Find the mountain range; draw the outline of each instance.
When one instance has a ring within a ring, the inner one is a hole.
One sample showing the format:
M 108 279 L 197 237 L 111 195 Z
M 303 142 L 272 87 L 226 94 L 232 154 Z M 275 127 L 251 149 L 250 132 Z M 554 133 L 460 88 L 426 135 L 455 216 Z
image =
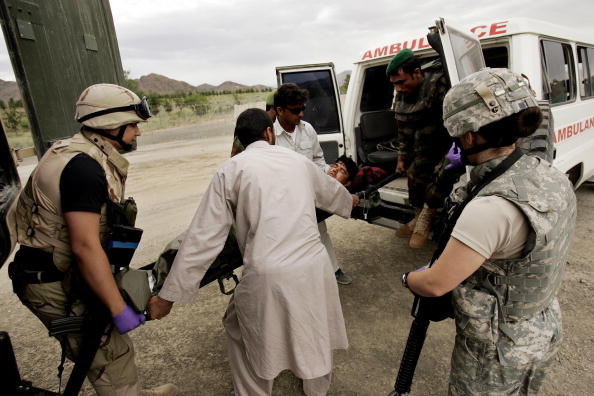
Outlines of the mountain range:
M 162 95 L 180 93 L 194 92 L 198 93 L 212 91 L 218 92 L 244 90 L 248 89 L 259 90 L 268 90 L 270 87 L 261 84 L 249 86 L 230 81 L 226 81 L 218 85 L 204 84 L 194 86 L 184 81 L 172 79 L 162 75 L 151 73 L 134 80 L 138 85 L 139 89 L 147 93 L 154 93 Z M 21 98 L 17 83 L 13 81 L 5 81 L 0 79 L 0 100 L 7 102 L 10 97 L 16 100 Z M 337 74 L 337 81 L 340 87 L 350 71 L 345 71 Z

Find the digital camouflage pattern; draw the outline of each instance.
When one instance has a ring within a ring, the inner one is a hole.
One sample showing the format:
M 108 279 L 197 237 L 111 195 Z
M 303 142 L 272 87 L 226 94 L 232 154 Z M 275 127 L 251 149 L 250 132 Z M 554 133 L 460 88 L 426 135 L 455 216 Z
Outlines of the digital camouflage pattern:
M 538 104 L 540 108 L 543 119 L 540 125 L 534 133 L 527 137 L 519 138 L 516 145 L 528 154 L 537 156 L 551 163 L 553 162 L 554 156 L 554 128 L 552 115 L 549 102 L 548 100 L 539 100 Z
M 533 93 L 524 77 L 507 69 L 495 69 L 485 68 L 464 78 L 447 93 L 443 102 L 443 118 L 445 126 L 452 137 L 458 137 L 468 132 L 476 132 L 481 127 L 521 111 L 529 107 L 539 107 Z
M 444 73 L 436 71 L 425 71 L 423 83 L 418 93 L 412 96 L 396 95 L 394 106 L 399 144 L 398 153 L 405 157 L 405 163 L 408 168 L 407 172 L 410 204 L 417 208 L 421 208 L 427 199 L 431 199 L 427 192 L 427 188 L 433 181 L 443 158 L 450 148 L 452 141 L 443 125 L 442 114 L 442 108 L 444 97 L 448 89 L 448 83 Z M 444 189 L 435 189 L 429 194 L 437 194 L 439 198 L 432 198 L 441 203 L 451 190 L 451 184 Z
M 559 347 L 562 339 L 561 314 L 556 296 L 574 229 L 576 214 L 576 199 L 571 185 L 566 176 L 540 158 L 524 155 L 507 171 L 481 190 L 477 196 L 500 196 L 515 204 L 527 218 L 531 228 L 523 256 L 518 259 L 487 260 L 467 281 L 452 292 L 457 334 L 452 360 L 449 395 L 535 395 L 544 379 L 546 370 Z M 474 167 L 471 172 L 469 184 L 458 189 L 451 196 L 457 201 L 464 199 L 468 190 L 505 159 L 497 158 Z

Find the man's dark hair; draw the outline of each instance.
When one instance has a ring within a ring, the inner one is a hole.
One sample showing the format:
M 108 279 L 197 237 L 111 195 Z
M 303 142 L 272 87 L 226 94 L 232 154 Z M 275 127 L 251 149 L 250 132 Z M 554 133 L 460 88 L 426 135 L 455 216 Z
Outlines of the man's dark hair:
M 288 106 L 292 106 L 303 105 L 308 99 L 309 95 L 307 90 L 299 88 L 296 84 L 292 83 L 286 83 L 279 87 L 275 96 L 275 107 L 285 108 Z
M 403 71 L 404 72 L 408 74 L 413 74 L 414 70 L 421 67 L 421 64 L 417 56 L 412 56 L 412 57 L 403 63 L 400 67 Z
M 234 135 L 240 140 L 241 144 L 245 147 L 254 142 L 260 140 L 265 140 L 264 132 L 268 127 L 272 128 L 272 122 L 270 116 L 263 109 L 251 108 L 242 112 L 237 119 Z
M 348 181 L 352 181 L 356 177 L 359 170 L 359 169 L 357 165 L 352 158 L 345 156 L 347 155 L 343 155 L 339 157 L 338 157 L 336 161 L 336 163 L 341 162 L 344 164 L 349 174 Z
M 487 142 L 492 147 L 503 147 L 508 146 L 516 142 L 519 137 L 526 137 L 532 134 L 538 128 L 542 121 L 542 113 L 539 107 L 528 107 L 528 108 L 504 118 L 483 126 L 477 131 Z

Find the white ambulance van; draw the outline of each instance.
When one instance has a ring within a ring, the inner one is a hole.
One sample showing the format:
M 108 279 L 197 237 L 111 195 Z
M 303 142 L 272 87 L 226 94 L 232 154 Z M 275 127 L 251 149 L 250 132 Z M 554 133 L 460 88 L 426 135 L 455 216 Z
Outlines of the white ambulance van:
M 294 82 L 311 92 L 304 118 L 316 128 L 327 162 L 331 163 L 343 153 L 353 157 L 361 165 L 379 166 L 387 169 L 394 168 L 396 152 L 377 151 L 377 144 L 395 137 L 396 127 L 392 109 L 393 89 L 385 74 L 386 66 L 394 55 L 403 48 L 409 48 L 427 64 L 432 61 L 440 60 L 452 84 L 483 67 L 506 67 L 527 76 L 539 99 L 548 100 L 551 106 L 554 126 L 554 166 L 566 173 L 576 188 L 594 175 L 594 37 L 589 37 L 580 32 L 545 22 L 522 18 L 514 18 L 458 29 L 448 26 L 443 19 L 438 19 L 429 34 L 421 32 L 391 43 L 368 48 L 354 64 L 344 105 L 342 112 L 333 64 L 307 65 L 277 68 L 277 83 Z M 366 218 L 369 222 L 395 228 L 412 215 L 407 196 L 406 179 L 401 177 L 382 188 Z

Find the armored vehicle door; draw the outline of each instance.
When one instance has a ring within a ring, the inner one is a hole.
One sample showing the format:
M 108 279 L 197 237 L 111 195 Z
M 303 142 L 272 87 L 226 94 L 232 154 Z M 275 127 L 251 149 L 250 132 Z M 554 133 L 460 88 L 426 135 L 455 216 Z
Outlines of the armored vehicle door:
M 17 197 L 20 189 L 20 180 L 16 168 L 16 164 L 6 137 L 5 131 L 0 121 L 0 269 L 10 255 L 13 247 L 10 236 L 9 225 L 7 222 L 7 216 L 9 209 Z
M 343 124 L 339 90 L 334 70 L 334 66 L 332 63 L 316 64 L 280 67 L 276 68 L 278 86 L 287 83 L 294 83 L 309 92 L 309 97 L 303 119 L 311 124 L 317 132 L 321 147 L 324 153 L 325 161 L 329 164 L 334 163 L 337 158 L 344 153 L 344 145 Z
M 7 47 L 29 120 L 37 155 L 41 156 L 53 141 L 73 135 L 80 126 L 74 119 L 75 103 L 83 89 L 95 83 L 113 83 L 121 85 L 124 80 L 119 51 L 110 6 L 108 0 L 61 0 L 43 1 L 1 0 L 0 5 L 0 18 Z

